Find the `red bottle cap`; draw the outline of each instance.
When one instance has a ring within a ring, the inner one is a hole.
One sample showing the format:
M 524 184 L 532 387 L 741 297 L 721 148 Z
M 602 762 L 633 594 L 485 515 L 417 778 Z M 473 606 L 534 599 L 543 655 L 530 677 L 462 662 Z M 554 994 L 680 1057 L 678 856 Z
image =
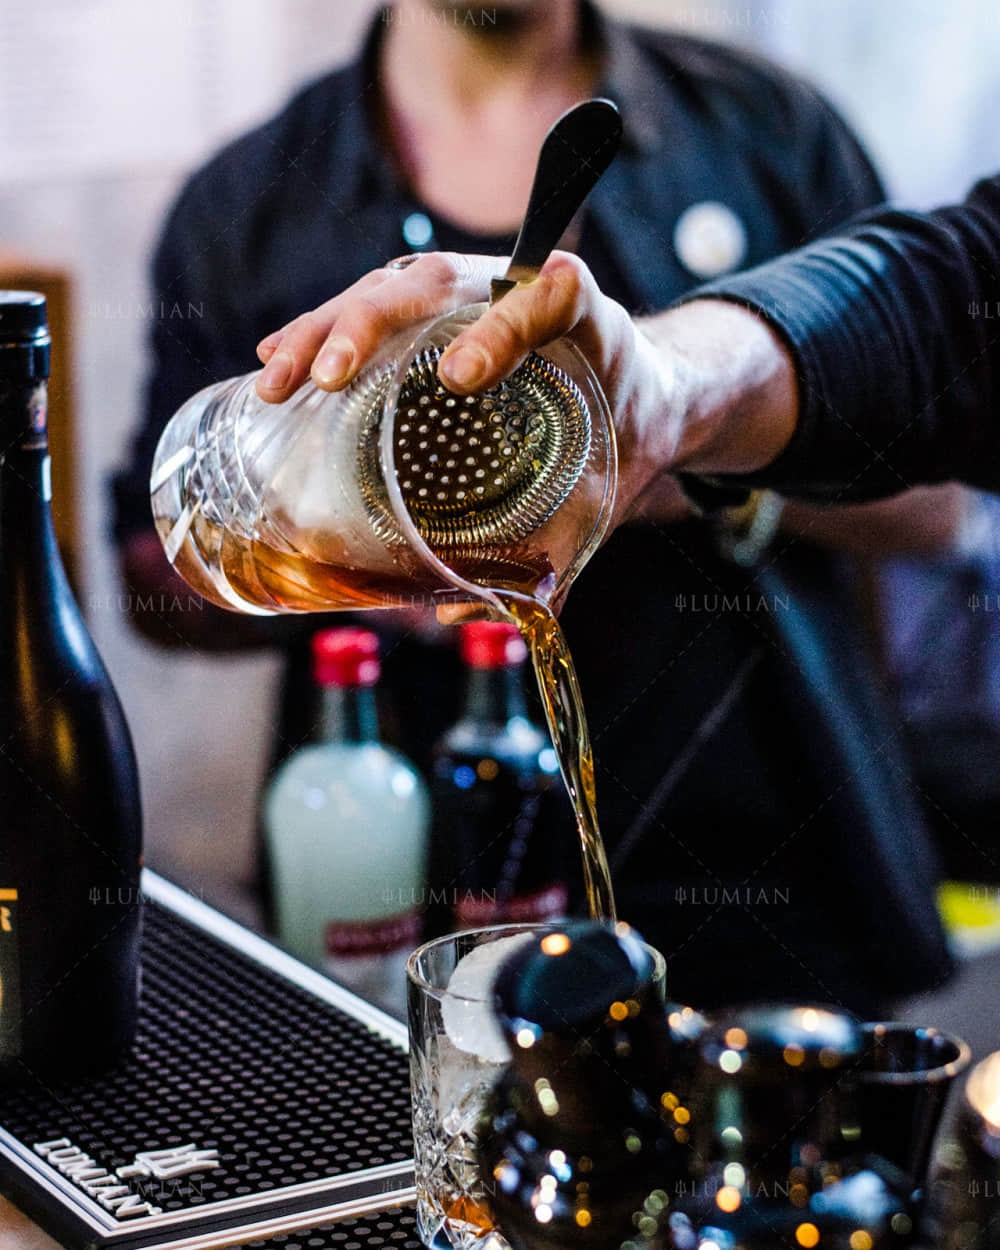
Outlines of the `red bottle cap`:
M 527 655 L 527 648 L 516 626 L 502 622 L 477 621 L 461 626 L 461 652 L 463 660 L 468 666 L 478 669 L 494 669 L 521 663 Z
M 344 628 L 323 629 L 312 637 L 313 676 L 318 685 L 345 687 L 374 685 L 380 677 L 379 642 L 375 634 L 362 628 Z

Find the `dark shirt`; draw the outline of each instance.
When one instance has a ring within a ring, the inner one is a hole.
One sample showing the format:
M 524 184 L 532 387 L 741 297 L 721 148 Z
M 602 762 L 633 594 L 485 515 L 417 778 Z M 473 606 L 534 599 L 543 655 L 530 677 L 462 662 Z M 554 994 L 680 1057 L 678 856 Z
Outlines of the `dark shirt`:
M 949 968 L 933 904 L 933 867 L 887 726 L 872 697 L 850 602 L 832 558 L 801 543 L 756 576 L 720 558 L 708 527 L 695 521 L 681 526 L 634 525 L 620 529 L 584 570 L 569 597 L 562 619 L 578 666 L 595 744 L 601 820 L 616 871 L 620 912 L 666 953 L 674 994 L 702 1003 L 769 997 L 835 1001 L 873 1012 L 887 997 L 938 981 Z M 275 119 L 225 150 L 187 184 L 171 214 L 153 265 L 158 296 L 200 309 L 198 317 L 154 327 L 154 371 L 130 467 L 117 480 L 117 534 L 149 528 L 148 471 L 158 433 L 177 406 L 206 382 L 253 368 L 256 340 L 393 256 L 411 250 L 403 225 L 415 213 L 430 215 L 401 182 L 380 147 L 373 118 L 378 24 L 359 60 L 307 88 Z M 588 200 L 578 251 L 631 311 L 660 310 L 705 277 L 685 265 L 674 243 L 674 224 L 693 205 L 722 201 L 743 225 L 749 265 L 813 239 L 882 196 L 879 183 L 857 141 L 822 99 L 802 83 L 744 54 L 702 41 L 605 24 L 587 7 L 587 22 L 607 52 L 604 93 L 619 102 L 625 121 L 625 148 Z M 460 685 L 454 649 L 388 637 L 385 670 L 397 742 L 426 768 L 429 742 L 456 716 Z M 283 749 L 302 739 L 302 692 L 292 682 L 282 729 Z M 538 835 L 561 839 L 570 868 L 579 863 L 566 815 Z M 663 794 L 670 764 L 692 760 Z M 505 249 L 509 241 L 481 240 L 475 250 Z M 291 650 L 293 668 L 304 674 L 302 646 Z M 455 238 L 439 220 L 441 243 Z
M 979 183 L 963 204 L 926 215 L 888 210 L 866 216 L 838 236 L 709 289 L 758 310 L 780 330 L 793 350 L 800 386 L 802 418 L 789 446 L 773 464 L 752 479 L 790 494 L 830 501 L 875 498 L 915 485 L 956 479 L 997 492 L 1000 486 L 1000 176 Z
M 380 23 L 376 22 L 360 58 L 302 90 L 277 117 L 229 145 L 187 182 L 169 215 L 153 261 L 152 289 L 166 311 L 152 331 L 153 364 L 143 416 L 127 468 L 115 480 L 115 535 L 149 529 L 148 472 L 163 425 L 186 398 L 211 382 L 258 367 L 254 347 L 261 337 L 411 247 L 403 225 L 414 212 L 423 211 L 383 150 L 374 117 Z M 606 80 L 601 89 L 622 107 L 626 129 L 625 148 L 589 198 L 587 215 L 611 262 L 596 269 L 626 275 L 634 310 L 659 310 L 706 277 L 686 269 L 673 246 L 673 227 L 686 208 L 720 199 L 737 214 L 748 234 L 743 266 L 756 264 L 811 241 L 883 197 L 878 179 L 855 138 L 822 98 L 800 81 L 746 54 L 689 38 L 639 30 L 604 21 L 588 10 L 606 49 Z

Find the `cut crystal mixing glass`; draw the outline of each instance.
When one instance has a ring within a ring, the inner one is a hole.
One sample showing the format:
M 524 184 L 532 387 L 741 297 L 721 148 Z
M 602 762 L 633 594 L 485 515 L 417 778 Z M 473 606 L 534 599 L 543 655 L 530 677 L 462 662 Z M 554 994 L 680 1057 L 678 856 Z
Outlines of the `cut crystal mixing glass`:
M 585 359 L 565 340 L 532 354 L 507 380 L 473 398 L 451 395 L 437 379 L 436 365 L 446 345 L 486 307 L 475 304 L 386 342 L 377 358 L 343 392 L 327 393 L 308 383 L 282 405 L 265 404 L 254 392 L 255 374 L 217 384 L 192 397 L 175 415 L 159 441 L 151 483 L 153 516 L 168 558 L 189 583 L 214 603 L 252 613 L 319 611 L 485 598 L 498 608 L 492 589 L 532 592 L 557 605 L 606 530 L 617 478 L 614 433 L 605 399 Z

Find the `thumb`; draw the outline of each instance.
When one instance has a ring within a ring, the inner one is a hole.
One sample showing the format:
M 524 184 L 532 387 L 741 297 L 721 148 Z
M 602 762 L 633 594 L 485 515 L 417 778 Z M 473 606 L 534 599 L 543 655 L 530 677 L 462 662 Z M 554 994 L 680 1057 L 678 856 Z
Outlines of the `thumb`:
M 450 389 L 462 393 L 490 388 L 515 369 L 531 351 L 570 333 L 582 318 L 586 304 L 586 295 L 594 281 L 581 261 L 567 253 L 554 253 L 534 280 L 516 287 L 486 311 L 480 319 L 456 338 L 443 355 L 439 368 L 440 379 Z

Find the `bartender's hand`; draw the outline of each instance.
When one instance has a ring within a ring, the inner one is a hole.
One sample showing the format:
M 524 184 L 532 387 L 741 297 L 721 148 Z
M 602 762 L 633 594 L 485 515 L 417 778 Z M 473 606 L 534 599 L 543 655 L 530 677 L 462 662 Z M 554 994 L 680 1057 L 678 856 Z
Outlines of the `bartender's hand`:
M 531 350 L 564 336 L 572 340 L 590 362 L 604 390 L 615 421 L 620 457 L 619 491 L 613 524 L 619 524 L 665 471 L 681 468 L 701 472 L 746 472 L 769 463 L 785 445 L 797 421 L 797 391 L 791 358 L 775 333 L 758 317 L 730 303 L 702 299 L 637 324 L 618 303 L 602 295 L 587 267 L 571 253 L 554 252 L 536 279 L 511 291 L 449 345 L 439 365 L 440 380 L 457 394 L 485 390 L 511 372 Z M 495 258 L 438 253 L 422 256 L 405 268 L 370 272 L 349 289 L 262 340 L 256 350 L 265 367 L 256 384 L 261 398 L 277 403 L 287 398 L 309 375 L 322 389 L 339 390 L 351 381 L 389 335 L 428 318 L 489 297 L 489 282 L 504 266 Z

